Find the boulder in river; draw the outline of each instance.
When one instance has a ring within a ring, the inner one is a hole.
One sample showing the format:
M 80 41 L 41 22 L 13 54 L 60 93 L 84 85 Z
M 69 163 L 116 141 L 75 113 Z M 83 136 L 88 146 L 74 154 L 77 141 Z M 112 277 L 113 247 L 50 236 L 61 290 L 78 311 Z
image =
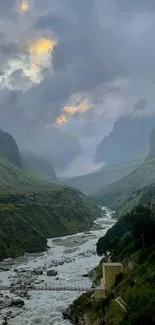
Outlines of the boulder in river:
M 12 300 L 12 304 L 10 305 L 17 307 L 23 307 L 24 305 L 24 300 L 23 300 L 19 298 L 15 298 Z
M 5 317 L 2 322 L 2 325 L 7 325 L 8 324 L 7 319 L 6 317 Z
M 32 272 L 33 274 L 38 276 L 43 274 L 43 271 L 41 270 L 33 270 Z
M 57 271 L 53 270 L 47 270 L 47 273 L 46 271 L 47 276 L 55 276 L 59 273 Z
M 83 277 L 89 277 L 89 274 L 83 274 Z

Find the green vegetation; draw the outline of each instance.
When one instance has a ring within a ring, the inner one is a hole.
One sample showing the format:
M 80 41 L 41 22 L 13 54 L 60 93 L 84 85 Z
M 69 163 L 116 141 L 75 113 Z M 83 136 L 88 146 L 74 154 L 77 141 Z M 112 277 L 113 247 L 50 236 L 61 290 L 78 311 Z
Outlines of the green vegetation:
M 8 133 L 3 131 L 0 128 L 0 155 L 3 156 L 9 160 L 12 164 L 20 168 L 22 167 L 22 163 L 20 155 L 18 146 L 17 146 L 16 142 L 12 136 Z
M 151 325 L 155 324 L 155 258 L 155 212 L 150 207 L 138 206 L 129 213 L 120 218 L 112 228 L 108 231 L 104 237 L 100 238 L 97 244 L 97 251 L 99 255 L 106 255 L 110 253 L 113 262 L 122 262 L 125 269 L 125 274 L 121 273 L 116 276 L 115 283 L 111 290 L 106 298 L 98 301 L 95 301 L 87 295 L 82 295 L 71 307 L 71 315 L 73 319 L 78 309 L 80 319 L 87 319 L 90 325 L 132 325 Z M 101 262 L 96 269 L 97 273 L 97 283 L 101 274 Z M 118 297 L 120 303 L 118 303 Z
M 36 170 L 37 170 L 43 174 L 47 176 L 52 180 L 56 180 L 56 175 L 54 170 L 50 162 L 42 157 L 39 157 L 30 152 L 25 152 L 21 154 L 22 158 L 22 160 L 24 163 L 26 165 Z
M 26 166 L 22 166 L 22 168 L 17 167 L 10 162 L 5 158 L 2 156 L 0 156 L 0 188 L 12 188 L 16 189 L 18 187 L 23 186 L 27 186 L 44 184 L 50 184 L 51 180 L 44 174 L 42 174 L 31 168 Z
M 47 238 L 72 234 L 85 229 L 89 229 L 96 217 L 101 213 L 100 209 L 90 202 L 87 197 L 78 191 L 66 187 L 58 186 L 53 187 L 42 188 L 39 190 L 26 189 L 22 191 L 9 191 L 0 193 L 0 259 L 11 256 L 16 256 L 24 253 L 25 252 L 32 252 L 41 251 L 47 248 Z
M 74 187 L 72 188 L 77 188 L 87 195 L 90 195 L 96 192 L 102 188 L 107 186 L 113 182 L 120 179 L 131 172 L 140 165 L 141 161 L 137 161 L 133 162 L 125 163 L 124 164 L 106 167 L 104 167 L 97 171 L 84 175 L 66 179 L 62 179 L 62 182 L 69 186 Z
M 134 206 L 138 204 L 143 194 L 143 187 L 147 186 L 155 180 L 155 158 L 149 158 L 144 161 L 144 163 L 137 168 L 131 173 L 119 180 L 102 189 L 92 196 L 92 198 L 95 202 L 109 207 L 114 210 L 118 213 L 118 211 L 121 215 L 132 209 Z M 136 196 L 135 194 L 136 191 Z
M 52 183 L 53 180 L 56 180 L 56 176 L 51 164 L 46 161 L 31 154 L 23 156 L 23 161 L 21 161 L 19 150 L 15 141 L 11 135 L 0 130 L 0 260 L 9 257 L 14 257 L 22 254 L 25 252 L 36 252 L 41 251 L 47 248 L 47 238 L 72 234 L 80 231 L 89 229 L 95 218 L 102 212 L 99 208 L 89 201 L 87 197 L 78 190 L 74 190 L 69 188 Z
M 0 188 L 16 188 L 20 186 L 36 185 L 36 186 L 44 184 L 48 184 L 52 182 L 56 178 L 52 166 L 47 162 L 39 158 L 33 156 L 29 158 L 26 165 L 23 159 L 23 162 L 20 154 L 19 149 L 14 139 L 10 134 L 0 130 Z M 30 162 L 31 159 L 31 164 Z

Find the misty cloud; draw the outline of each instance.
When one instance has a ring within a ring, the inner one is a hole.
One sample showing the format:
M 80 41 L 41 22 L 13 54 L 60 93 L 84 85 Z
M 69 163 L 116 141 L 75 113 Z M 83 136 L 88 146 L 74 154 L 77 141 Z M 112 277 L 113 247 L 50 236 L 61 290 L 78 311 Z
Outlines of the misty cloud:
M 134 110 L 145 113 L 154 111 L 154 103 L 155 99 L 154 90 L 155 77 L 154 73 L 155 41 L 154 37 L 155 19 L 155 1 L 139 0 L 135 1 L 115 0 L 29 0 L 29 11 L 22 14 L 19 10 L 20 0 L 8 0 L 0 2 L 1 31 L 0 36 L 0 110 L 2 114 L 0 121 L 0 127 L 7 129 L 21 142 L 26 143 L 26 138 L 32 135 L 37 138 L 40 133 L 45 140 L 51 133 L 50 127 L 55 127 L 57 117 L 61 115 L 65 106 L 70 105 L 71 98 L 80 94 L 81 98 L 88 100 L 91 104 L 88 110 L 68 116 L 68 120 L 66 124 L 57 127 L 59 131 L 67 132 L 71 135 L 80 139 L 81 136 L 98 138 L 107 134 L 114 122 L 119 116 L 129 114 Z M 34 42 L 33 52 L 28 46 L 29 42 Z M 46 51 L 42 49 L 46 46 Z

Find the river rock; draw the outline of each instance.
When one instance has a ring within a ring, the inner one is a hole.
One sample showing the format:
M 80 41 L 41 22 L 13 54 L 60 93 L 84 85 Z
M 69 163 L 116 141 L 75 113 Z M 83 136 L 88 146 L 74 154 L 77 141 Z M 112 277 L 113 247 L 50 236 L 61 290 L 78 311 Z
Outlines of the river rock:
M 31 272 L 35 275 L 39 276 L 43 274 L 43 271 L 41 270 L 34 270 Z
M 6 296 L 0 299 L 0 310 L 7 308 L 11 306 L 12 306 L 12 299 L 8 296 Z
M 15 298 L 12 300 L 12 304 L 10 305 L 17 307 L 23 307 L 24 305 L 24 300 L 23 300 L 19 298 Z
M 5 272 L 10 270 L 9 267 L 5 267 L 4 265 L 4 267 L 0 266 L 0 272 L 6 271 Z
M 89 274 L 83 274 L 83 277 L 89 277 Z
M 47 270 L 47 273 L 46 271 L 47 276 L 55 276 L 59 273 L 57 271 L 53 270 Z
M 66 319 L 70 319 L 71 317 L 71 308 L 67 308 L 67 309 L 62 311 L 63 318 Z
M 70 307 L 65 310 L 62 311 L 63 320 L 64 319 L 66 320 L 67 319 L 73 324 L 82 324 L 80 321 L 80 317 L 78 317 L 74 311 L 72 305 Z

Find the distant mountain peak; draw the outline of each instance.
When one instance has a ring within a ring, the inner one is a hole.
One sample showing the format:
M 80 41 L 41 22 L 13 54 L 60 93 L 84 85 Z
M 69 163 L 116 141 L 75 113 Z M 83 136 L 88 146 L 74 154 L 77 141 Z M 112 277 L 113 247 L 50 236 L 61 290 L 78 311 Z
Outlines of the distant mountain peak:
M 108 136 L 104 138 L 96 149 L 95 158 L 96 163 L 104 162 L 108 165 L 112 165 L 119 164 L 130 161 L 134 160 L 145 159 L 149 152 L 149 141 L 151 132 L 155 125 L 155 116 L 125 116 L 119 118 L 114 125 L 112 131 Z

